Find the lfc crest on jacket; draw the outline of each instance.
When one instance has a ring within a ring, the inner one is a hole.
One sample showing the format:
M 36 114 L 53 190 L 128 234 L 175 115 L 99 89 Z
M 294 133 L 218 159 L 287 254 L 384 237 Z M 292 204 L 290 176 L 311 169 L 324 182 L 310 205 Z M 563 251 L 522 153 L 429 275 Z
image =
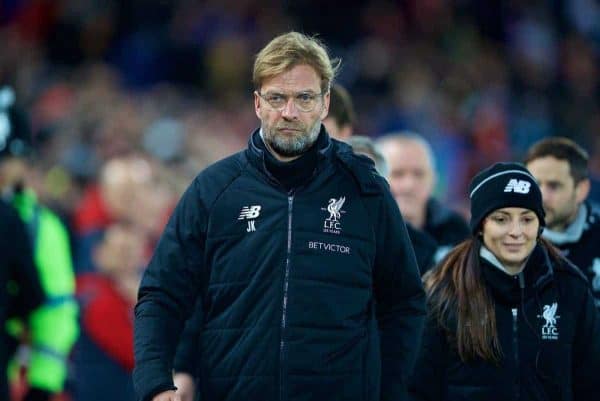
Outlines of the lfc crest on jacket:
M 340 220 L 343 213 L 346 213 L 342 209 L 345 202 L 345 198 L 343 196 L 337 199 L 335 198 L 329 198 L 328 204 L 326 208 L 321 208 L 321 210 L 329 212 L 329 216 L 324 219 L 323 226 L 323 232 L 327 233 L 336 234 L 340 234 L 342 230 L 342 226 Z
M 544 340 L 558 340 L 559 334 L 557 323 L 557 319 L 561 318 L 557 314 L 558 304 L 559 303 L 555 302 L 550 305 L 544 305 L 542 315 L 538 315 L 538 318 L 543 319 L 544 323 L 541 328 L 541 338 Z

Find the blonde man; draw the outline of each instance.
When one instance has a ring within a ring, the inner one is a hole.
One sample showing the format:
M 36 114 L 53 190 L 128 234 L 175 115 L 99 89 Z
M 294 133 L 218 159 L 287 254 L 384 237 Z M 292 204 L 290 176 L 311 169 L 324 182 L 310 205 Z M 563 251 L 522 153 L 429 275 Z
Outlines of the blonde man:
M 254 67 L 254 107 L 261 126 L 250 136 L 248 148 L 207 168 L 197 176 L 175 209 L 142 280 L 136 312 L 134 385 L 141 400 L 165 401 L 182 400 L 172 383 L 171 369 L 174 352 L 184 321 L 191 313 L 202 318 L 198 334 L 198 351 L 190 355 L 198 361 L 197 389 L 203 401 L 292 400 L 405 400 L 405 384 L 413 365 L 425 314 L 424 296 L 415 259 L 401 215 L 383 179 L 371 169 L 372 164 L 355 155 L 348 145 L 330 140 L 321 122 L 327 116 L 330 98 L 329 90 L 336 70 L 321 42 L 293 31 L 277 37 L 258 53 Z

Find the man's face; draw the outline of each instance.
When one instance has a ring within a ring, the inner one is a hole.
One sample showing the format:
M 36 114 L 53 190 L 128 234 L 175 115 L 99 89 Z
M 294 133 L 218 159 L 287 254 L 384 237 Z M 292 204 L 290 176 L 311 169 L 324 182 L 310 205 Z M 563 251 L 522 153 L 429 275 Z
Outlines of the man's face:
M 434 175 L 432 169 L 431 161 L 427 152 L 422 145 L 414 141 L 389 141 L 380 148 L 389 166 L 389 181 L 391 190 L 405 219 L 420 228 L 424 223 L 426 204 L 432 193 L 434 182 Z
M 570 167 L 567 160 L 560 160 L 551 156 L 547 156 L 530 161 L 526 167 L 530 171 L 537 181 L 541 189 L 543 200 L 543 204 L 546 214 L 545 220 L 547 225 L 551 230 L 562 231 L 575 219 L 579 206 L 585 199 L 587 195 L 586 186 L 586 180 L 580 182 L 576 184 L 570 173 Z
M 263 137 L 268 148 L 281 160 L 290 160 L 296 158 L 310 148 L 316 140 L 320 130 L 321 122 L 327 115 L 329 104 L 329 93 L 322 95 L 320 86 L 321 81 L 315 70 L 307 65 L 297 65 L 289 70 L 264 82 L 258 93 L 255 93 L 255 113 L 261 121 Z M 295 102 L 311 96 L 315 97 L 315 104 L 314 109 L 307 111 L 302 111 Z M 281 110 L 277 110 L 266 101 L 264 97 L 269 98 L 285 97 L 288 101 Z

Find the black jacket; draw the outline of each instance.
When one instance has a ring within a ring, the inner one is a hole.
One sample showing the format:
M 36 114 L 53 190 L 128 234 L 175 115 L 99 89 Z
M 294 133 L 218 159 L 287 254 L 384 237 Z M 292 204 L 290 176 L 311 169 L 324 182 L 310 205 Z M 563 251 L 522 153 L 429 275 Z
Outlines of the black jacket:
M 31 245 L 24 224 L 11 206 L 0 199 L 0 322 L 3 328 L 7 318 L 17 316 L 23 318 L 27 318 L 30 312 L 43 303 L 44 295 L 33 260 Z M 16 345 L 13 338 L 8 336 L 2 329 L 2 340 L 0 344 L 0 368 L 4 374 L 0 374 L 0 399 L 9 399 L 6 380 L 6 370 L 8 359 L 12 354 Z
M 582 221 L 570 228 L 569 233 L 551 233 L 546 229 L 542 235 L 558 247 L 565 256 L 584 272 L 590 282 L 596 305 L 600 311 L 600 206 L 586 201 L 581 210 L 583 215 Z
M 456 212 L 445 206 L 434 198 L 430 198 L 426 207 L 426 219 L 423 231 L 431 236 L 437 243 L 435 253 L 433 257 L 435 263 L 439 262 L 453 247 L 468 238 L 470 234 L 470 230 L 464 218 Z
M 521 276 L 510 276 L 482 259 L 482 273 L 494 299 L 497 327 L 502 356 L 499 366 L 479 360 L 463 363 L 458 356 L 455 345 L 449 345 L 448 337 L 432 316 L 428 321 L 421 350 L 410 385 L 410 392 L 414 400 L 450 401 L 467 400 L 503 401 L 512 400 L 561 401 L 591 401 L 600 399 L 600 392 L 596 390 L 597 374 L 600 370 L 600 321 L 585 279 L 578 269 L 566 261 L 555 263 L 551 262 L 545 250 L 538 246 L 534 250 Z
M 248 149 L 214 164 L 199 175 L 187 190 L 166 227 L 142 281 L 135 313 L 135 358 L 134 383 L 139 397 L 144 400 L 159 392 L 172 387 L 171 366 L 179 334 L 199 295 L 204 321 L 199 346 L 201 378 L 199 388 L 203 400 L 357 400 L 404 399 L 406 380 L 413 365 L 424 319 L 424 296 L 415 260 L 400 213 L 383 179 L 377 175 L 368 159 L 354 155 L 349 146 L 333 140 L 322 130 L 318 143 L 319 149 L 317 166 L 309 181 L 289 192 L 285 191 L 265 169 L 264 154 L 256 144 L 260 139 L 257 131 L 251 136 Z

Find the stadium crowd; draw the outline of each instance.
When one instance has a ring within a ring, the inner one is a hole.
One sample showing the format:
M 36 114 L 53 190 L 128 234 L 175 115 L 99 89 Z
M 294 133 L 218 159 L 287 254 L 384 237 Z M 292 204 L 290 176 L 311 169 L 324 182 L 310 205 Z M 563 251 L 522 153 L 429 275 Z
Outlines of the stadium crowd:
M 76 300 L 78 329 L 70 329 L 54 355 L 64 354 L 64 377 L 32 381 L 23 365 L 35 359 L 20 351 L 10 367 L 13 400 L 87 400 L 133 400 L 133 311 L 140 279 L 173 208 L 190 182 L 204 167 L 247 146 L 248 134 L 259 125 L 252 104 L 251 72 L 255 54 L 274 36 L 292 30 L 318 36 L 342 65 L 335 80 L 351 94 L 356 114 L 353 132 L 376 140 L 405 130 L 420 134 L 431 145 L 437 178 L 431 195 L 468 219 L 467 186 L 475 174 L 495 162 L 524 160 L 529 146 L 550 135 L 571 138 L 589 153 L 588 167 L 592 183 L 589 199 L 600 201 L 600 5 L 592 1 L 458 1 L 347 1 L 342 5 L 313 0 L 289 1 L 98 1 L 0 0 L 0 141 L 5 128 L 25 141 L 24 171 L 17 170 L 19 190 L 50 210 L 66 231 L 73 277 L 61 275 L 66 283 L 53 296 L 40 277 L 48 298 L 66 308 Z M 17 126 L 11 109 L 25 120 Z

